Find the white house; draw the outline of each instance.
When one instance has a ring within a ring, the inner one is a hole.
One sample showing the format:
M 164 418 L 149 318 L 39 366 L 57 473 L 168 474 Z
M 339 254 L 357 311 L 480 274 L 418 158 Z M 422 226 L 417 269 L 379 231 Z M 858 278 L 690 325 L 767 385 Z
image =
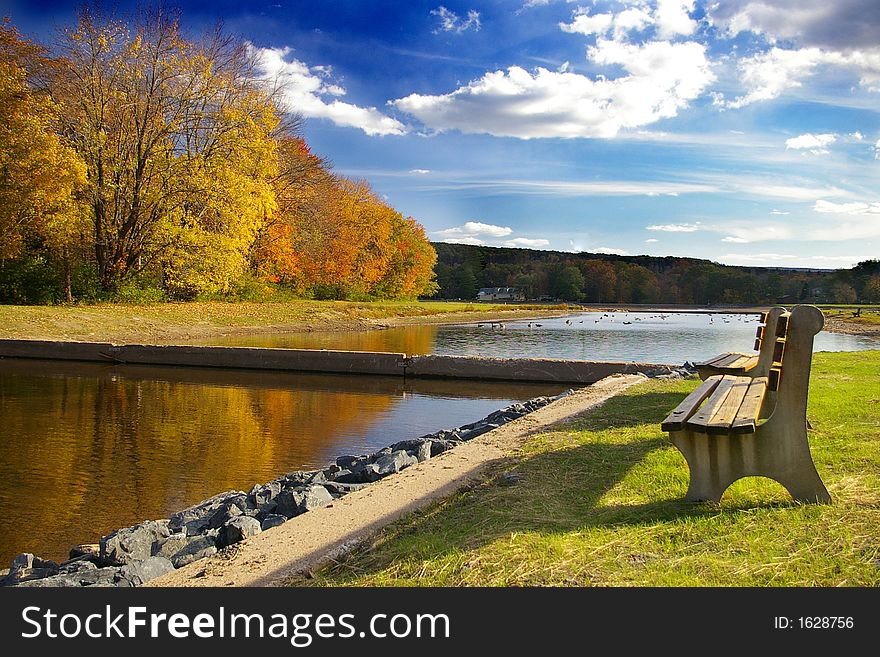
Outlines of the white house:
M 517 288 L 511 287 L 491 287 L 489 288 L 481 288 L 478 293 L 477 299 L 482 301 L 499 300 L 519 300 L 523 299 L 523 295 Z

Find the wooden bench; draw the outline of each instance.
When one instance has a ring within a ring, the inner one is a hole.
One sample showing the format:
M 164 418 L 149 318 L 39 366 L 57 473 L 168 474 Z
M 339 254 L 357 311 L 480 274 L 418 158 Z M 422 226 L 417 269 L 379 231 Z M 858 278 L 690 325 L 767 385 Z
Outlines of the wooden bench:
M 697 371 L 701 379 L 705 380 L 718 374 L 757 377 L 767 377 L 772 364 L 772 358 L 778 327 L 784 336 L 785 326 L 777 327 L 779 316 L 785 316 L 787 312 L 784 307 L 773 307 L 767 313 L 762 313 L 761 322 L 757 330 L 754 348 L 755 353 L 729 352 L 720 354 L 701 363 L 696 364 Z
M 810 453 L 807 435 L 806 410 L 813 340 L 824 324 L 823 314 L 815 306 L 801 305 L 779 315 L 772 354 L 772 365 L 765 376 L 741 376 L 730 374 L 716 374 L 709 377 L 666 417 L 661 426 L 687 461 L 690 472 L 690 482 L 685 500 L 719 502 L 724 492 L 734 481 L 747 476 L 764 476 L 780 482 L 798 502 L 831 503 L 831 498 L 817 472 Z

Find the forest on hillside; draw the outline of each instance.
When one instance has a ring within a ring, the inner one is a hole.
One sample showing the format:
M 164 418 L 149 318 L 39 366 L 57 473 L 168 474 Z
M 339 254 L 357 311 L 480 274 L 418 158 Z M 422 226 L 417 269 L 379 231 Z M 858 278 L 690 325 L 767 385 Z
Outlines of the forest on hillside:
M 7 19 L 0 26 L 0 303 L 41 303 L 108 299 L 140 301 L 210 298 L 263 298 L 276 292 L 307 298 L 358 299 L 412 299 L 435 291 L 433 268 L 436 256 L 420 224 L 390 207 L 364 182 L 338 177 L 301 137 L 297 117 L 279 103 L 279 89 L 260 77 L 252 49 L 219 29 L 197 36 L 185 35 L 177 15 L 158 7 L 125 19 L 82 8 L 76 24 L 63 27 L 51 44 L 36 44 L 23 37 Z
M 706 260 L 676 257 L 626 256 L 548 251 L 441 243 L 433 243 L 439 259 L 435 268 L 439 288 L 434 298 L 451 299 L 473 299 L 482 287 L 516 287 L 526 300 L 555 300 L 580 302 L 697 304 L 702 305 L 788 303 L 799 302 L 822 303 L 880 303 L 880 260 L 867 260 L 852 268 L 832 271 L 726 266 Z

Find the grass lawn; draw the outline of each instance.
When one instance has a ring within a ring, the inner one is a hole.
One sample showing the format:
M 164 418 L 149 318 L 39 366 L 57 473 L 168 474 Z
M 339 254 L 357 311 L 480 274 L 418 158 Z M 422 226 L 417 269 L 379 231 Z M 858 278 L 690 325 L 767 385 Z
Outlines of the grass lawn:
M 831 505 L 794 504 L 781 486 L 764 478 L 741 479 L 727 491 L 720 505 L 682 503 L 688 482 L 687 464 L 660 429 L 659 422 L 697 384 L 697 380 L 647 382 L 550 433 L 536 436 L 480 483 L 442 503 L 390 526 L 369 546 L 295 584 L 326 586 L 857 586 L 880 586 L 880 351 L 855 353 L 822 353 L 815 355 L 810 391 L 809 410 L 811 450 L 819 472 L 835 502 Z
M 564 310 L 566 306 L 547 306 L 510 305 L 456 302 L 357 302 L 301 300 L 280 302 L 192 302 L 182 303 L 27 306 L 0 305 L 0 339 L 41 339 L 122 342 L 136 340 L 163 342 L 192 339 L 231 332 L 244 333 L 310 330 L 339 330 L 364 328 L 375 320 L 398 320 L 411 318 L 429 322 L 433 318 L 467 319 L 488 313 L 502 315 L 547 314 Z

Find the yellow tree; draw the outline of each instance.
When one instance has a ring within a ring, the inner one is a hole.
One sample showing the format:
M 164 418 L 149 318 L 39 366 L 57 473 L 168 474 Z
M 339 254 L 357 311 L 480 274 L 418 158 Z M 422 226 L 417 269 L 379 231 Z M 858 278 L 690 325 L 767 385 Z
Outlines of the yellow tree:
M 74 152 L 62 144 L 52 128 L 58 110 L 48 95 L 29 84 L 27 67 L 33 70 L 45 62 L 38 48 L 22 39 L 5 21 L 0 27 L 0 262 L 20 256 L 27 250 L 47 251 L 62 258 L 68 266 L 67 247 L 77 238 L 82 227 L 80 209 L 77 205 L 76 194 L 84 185 L 84 165 Z M 69 267 L 66 293 L 70 298 Z
M 204 291 L 225 291 L 238 273 L 270 203 L 273 151 L 270 135 L 277 122 L 271 99 L 259 87 L 245 48 L 217 30 L 197 43 L 183 37 L 177 17 L 159 9 L 140 14 L 131 29 L 123 22 L 82 11 L 76 27 L 65 31 L 61 72 L 53 88 L 64 104 L 64 134 L 87 164 L 95 261 L 101 285 L 109 291 L 130 274 L 150 268 L 161 268 L 170 292 L 186 297 Z

